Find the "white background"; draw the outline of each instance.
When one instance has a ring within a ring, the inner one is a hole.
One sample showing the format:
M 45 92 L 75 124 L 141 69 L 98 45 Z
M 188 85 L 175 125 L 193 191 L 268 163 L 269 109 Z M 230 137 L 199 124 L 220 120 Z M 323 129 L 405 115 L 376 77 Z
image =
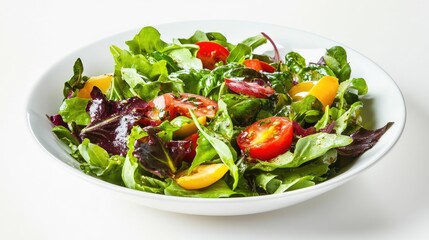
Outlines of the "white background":
M 177 1 L 163 0 L 133 1 L 129 0 L 109 1 L 0 0 L 0 239 L 239 239 L 429 239 L 429 159 L 428 155 L 429 85 L 428 72 L 429 56 L 429 2 L 424 0 L 406 0 L 376 1 L 372 0 L 346 1 L 340 0 L 262 1 L 202 0 Z M 105 191 L 67 172 L 36 144 L 28 130 L 25 115 L 27 97 L 41 74 L 62 57 L 89 43 L 114 34 L 148 25 L 200 19 L 235 19 L 277 24 L 316 33 L 344 44 L 371 58 L 390 74 L 402 90 L 407 104 L 407 123 L 403 135 L 391 152 L 376 165 L 350 182 L 319 197 L 291 207 L 267 213 L 234 217 L 205 217 L 177 214 L 150 209 L 115 197 L 111 192 Z

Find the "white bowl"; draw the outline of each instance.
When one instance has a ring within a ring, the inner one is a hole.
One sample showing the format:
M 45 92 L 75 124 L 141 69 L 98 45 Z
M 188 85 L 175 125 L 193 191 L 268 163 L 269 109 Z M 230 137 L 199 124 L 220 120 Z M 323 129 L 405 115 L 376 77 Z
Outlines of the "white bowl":
M 259 23 L 227 20 L 221 21 L 182 22 L 155 26 L 161 33 L 163 41 L 169 41 L 175 38 L 191 36 L 195 30 L 216 31 L 223 33 L 232 42 L 238 42 L 248 37 L 265 31 L 280 47 L 283 54 L 289 51 L 299 49 L 304 54 L 317 52 L 336 45 L 342 46 L 346 49 L 352 70 L 352 77 L 361 77 L 365 78 L 369 87 L 369 91 L 364 100 L 365 107 L 364 118 L 366 122 L 366 127 L 374 129 L 383 126 L 388 122 L 394 122 L 393 126 L 389 129 L 375 146 L 360 157 L 343 173 L 333 178 L 314 186 L 274 195 L 221 199 L 209 199 L 168 196 L 142 192 L 111 184 L 87 175 L 80 171 L 78 164 L 73 158 L 69 156 L 67 146 L 60 142 L 51 131 L 52 126 L 45 115 L 56 114 L 63 98 L 62 91 L 64 82 L 72 76 L 72 67 L 75 60 L 80 57 L 84 64 L 85 70 L 84 74 L 89 76 L 111 72 L 114 67 L 113 59 L 110 54 L 109 47 L 115 45 L 126 48 L 124 41 L 131 39 L 140 29 L 136 29 L 101 40 L 76 51 L 63 59 L 49 69 L 38 81 L 28 101 L 27 116 L 31 131 L 42 147 L 57 161 L 63 164 L 66 170 L 70 171 L 100 187 L 108 189 L 122 195 L 135 202 L 158 209 L 174 212 L 201 215 L 240 215 L 264 212 L 286 207 L 315 197 L 344 183 L 370 167 L 378 161 L 392 148 L 399 138 L 404 128 L 406 116 L 405 103 L 402 95 L 397 85 L 383 70 L 372 61 L 353 50 L 341 44 L 314 34 L 284 27 Z

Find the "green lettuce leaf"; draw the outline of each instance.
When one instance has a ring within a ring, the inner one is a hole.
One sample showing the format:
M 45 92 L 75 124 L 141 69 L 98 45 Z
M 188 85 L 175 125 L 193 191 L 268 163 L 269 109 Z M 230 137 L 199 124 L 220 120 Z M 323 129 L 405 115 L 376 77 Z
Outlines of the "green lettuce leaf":
M 89 115 L 86 111 L 86 107 L 89 101 L 88 99 L 76 98 L 77 97 L 73 98 L 65 99 L 60 107 L 59 112 L 64 122 L 69 123 L 75 123 L 78 125 L 87 125 L 89 124 L 91 120 Z
M 160 37 L 161 35 L 158 30 L 153 27 L 149 26 L 141 29 L 140 31 L 132 40 L 126 41 L 126 43 L 129 47 L 130 51 L 135 54 L 151 54 L 152 52 L 159 51 L 165 48 L 168 44 L 163 41 L 162 41 Z
M 106 181 L 119 185 L 123 185 L 121 176 L 122 166 L 124 161 L 124 157 L 117 155 L 109 156 L 109 154 L 106 150 L 99 146 L 95 144 L 90 143 L 89 139 L 84 139 L 82 143 L 78 147 L 79 152 L 80 154 L 86 162 L 86 165 L 85 163 L 81 165 L 81 169 L 88 174 L 94 175 Z

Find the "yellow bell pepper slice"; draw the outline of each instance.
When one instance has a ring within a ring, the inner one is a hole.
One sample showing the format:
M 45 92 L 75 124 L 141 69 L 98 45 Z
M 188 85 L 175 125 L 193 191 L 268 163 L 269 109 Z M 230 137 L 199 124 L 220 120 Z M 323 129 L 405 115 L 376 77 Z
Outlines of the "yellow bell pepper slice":
M 303 98 L 309 94 L 315 96 L 322 104 L 324 110 L 327 105 L 332 105 L 334 100 L 339 86 L 339 82 L 337 78 L 332 76 L 324 76 L 318 81 L 308 81 L 299 83 L 295 85 L 289 90 L 289 94 L 293 101 L 297 101 Z
M 305 97 L 314 86 L 317 82 L 318 81 L 305 81 L 307 82 L 302 82 L 295 85 L 289 90 L 289 94 L 292 98 L 293 101 L 296 101 L 300 100 Z
M 176 181 L 178 185 L 185 189 L 194 190 L 204 188 L 209 186 L 213 184 L 219 180 L 227 173 L 229 169 L 225 164 L 221 163 L 216 164 L 200 165 L 196 167 L 189 175 L 187 170 L 185 170 L 176 175 Z
M 322 103 L 323 107 L 324 110 L 326 106 L 327 106 L 332 104 L 334 100 L 339 86 L 339 82 L 337 78 L 332 76 L 323 76 L 317 83 L 308 93 L 314 96 Z
M 95 76 L 88 79 L 85 83 L 84 87 L 78 91 L 77 96 L 77 97 L 82 98 L 90 99 L 91 98 L 90 94 L 94 86 L 96 86 L 105 94 L 109 89 L 111 85 L 113 79 L 113 75 L 104 74 L 103 75 Z

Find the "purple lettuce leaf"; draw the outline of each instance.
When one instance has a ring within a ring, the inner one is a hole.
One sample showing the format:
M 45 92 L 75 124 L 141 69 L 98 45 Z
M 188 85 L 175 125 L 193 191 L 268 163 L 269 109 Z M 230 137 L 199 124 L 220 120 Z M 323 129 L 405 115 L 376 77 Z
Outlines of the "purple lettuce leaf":
M 339 156 L 349 158 L 353 158 L 357 157 L 361 155 L 366 151 L 372 148 L 378 141 L 381 137 L 393 124 L 393 122 L 389 122 L 384 126 L 378 129 L 374 130 L 369 130 L 362 128 L 349 136 L 352 137 L 353 141 L 350 145 L 343 147 L 336 148 Z
M 54 126 L 62 126 L 68 129 L 68 127 L 67 123 L 65 123 L 61 115 L 59 114 L 54 115 L 50 116 L 46 115 L 50 121 Z
M 98 145 L 103 148 L 111 154 L 125 156 L 128 150 L 127 143 L 127 138 L 131 129 L 143 116 L 143 114 L 147 106 L 146 102 L 136 97 L 120 101 L 113 101 L 107 100 L 104 94 L 96 87 L 94 87 L 91 93 L 92 100 L 88 104 L 87 111 L 91 118 L 91 123 L 81 130 L 79 135 L 81 139 L 88 138 L 93 143 Z
M 137 158 L 141 166 L 147 171 L 161 178 L 171 177 L 183 159 L 185 155 L 191 151 L 190 145 L 190 141 L 169 141 L 166 143 L 158 136 L 156 128 L 152 127 L 147 127 L 143 129 L 148 133 L 148 136 L 142 138 L 136 141 L 133 156 Z

